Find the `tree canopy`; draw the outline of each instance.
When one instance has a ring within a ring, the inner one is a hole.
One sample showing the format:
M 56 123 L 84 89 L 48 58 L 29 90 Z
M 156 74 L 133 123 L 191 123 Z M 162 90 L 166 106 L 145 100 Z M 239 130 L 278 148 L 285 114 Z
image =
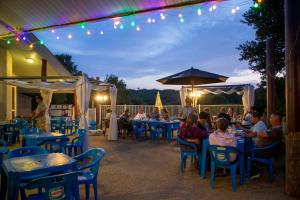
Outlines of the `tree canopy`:
M 256 102 L 259 104 L 256 104 L 258 110 L 263 111 L 265 107 L 266 99 L 265 91 L 266 79 L 266 38 L 272 37 L 275 43 L 275 64 L 277 88 L 278 104 L 278 110 L 282 112 L 284 111 L 284 79 L 285 73 L 284 58 L 285 54 L 284 47 L 284 6 L 283 8 L 284 0 L 265 0 L 256 7 L 252 7 L 247 11 L 243 15 L 243 19 L 241 22 L 250 26 L 255 30 L 255 39 L 251 41 L 247 41 L 242 44 L 237 48 L 240 50 L 240 60 L 248 61 L 249 67 L 252 71 L 258 72 L 262 75 L 262 79 L 258 89 L 256 93 Z
M 77 69 L 78 66 L 73 62 L 72 57 L 71 55 L 65 54 L 59 54 L 55 55 L 56 57 L 69 72 L 73 75 L 82 75 L 82 71 L 81 71 Z

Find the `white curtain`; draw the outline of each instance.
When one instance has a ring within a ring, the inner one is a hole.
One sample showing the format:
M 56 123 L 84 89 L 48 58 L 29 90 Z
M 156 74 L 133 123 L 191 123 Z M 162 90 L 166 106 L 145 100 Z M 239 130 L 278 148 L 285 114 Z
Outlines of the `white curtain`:
M 181 106 L 184 107 L 185 105 L 185 99 L 187 95 L 187 89 L 183 87 L 182 87 L 180 91 Z
M 254 87 L 250 85 L 248 85 L 244 87 L 244 92 L 242 97 L 242 101 L 244 109 L 244 113 L 248 111 L 253 105 L 254 107 L 255 96 L 254 91 Z
M 88 124 L 88 111 L 90 98 L 91 92 L 91 87 L 88 81 L 86 76 L 83 76 L 77 81 L 76 86 L 76 94 L 80 119 L 80 125 L 79 123 L 80 129 L 86 129 L 87 133 L 85 137 L 84 151 L 85 150 L 88 148 L 89 144 Z
M 50 132 L 51 130 L 49 111 L 49 107 L 51 103 L 53 92 L 54 91 L 48 90 L 40 90 L 41 95 L 43 99 L 44 104 L 45 104 L 47 109 L 45 113 L 46 121 L 46 132 Z
M 114 85 L 110 87 L 110 91 L 111 107 L 112 113 L 111 115 L 109 128 L 108 137 L 109 140 L 117 140 L 118 138 L 117 122 L 116 113 L 116 105 L 117 93 L 117 89 Z

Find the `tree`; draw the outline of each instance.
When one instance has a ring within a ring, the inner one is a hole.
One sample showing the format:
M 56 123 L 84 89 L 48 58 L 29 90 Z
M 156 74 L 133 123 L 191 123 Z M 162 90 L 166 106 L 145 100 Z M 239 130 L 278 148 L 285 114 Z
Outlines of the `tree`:
M 110 75 L 106 75 L 105 81 L 104 82 L 108 83 L 113 84 L 117 87 L 118 91 L 117 98 L 117 104 L 126 104 L 127 102 L 127 88 L 126 83 L 122 80 L 118 78 L 118 76 L 112 74 Z
M 249 67 L 252 70 L 258 72 L 262 75 L 262 79 L 259 87 L 261 92 L 265 93 L 266 91 L 264 88 L 266 84 L 266 39 L 271 36 L 275 42 L 275 67 L 276 73 L 280 76 L 276 76 L 277 92 L 277 96 L 279 101 L 277 109 L 284 114 L 285 103 L 284 98 L 285 93 L 283 87 L 284 89 L 284 79 L 285 71 L 284 60 L 285 56 L 284 29 L 284 13 L 283 0 L 264 0 L 262 4 L 258 4 L 258 7 L 251 7 L 248 11 L 243 14 L 243 18 L 242 22 L 252 27 L 256 32 L 254 40 L 245 42 L 238 47 L 238 50 L 240 50 L 240 60 L 248 61 Z M 266 101 L 264 93 L 258 96 L 260 97 L 264 97 L 264 101 Z
M 67 70 L 73 75 L 82 75 L 82 71 L 78 70 L 77 67 L 78 67 L 72 60 L 72 56 L 67 54 L 58 54 L 54 56 L 56 56 L 56 57 Z

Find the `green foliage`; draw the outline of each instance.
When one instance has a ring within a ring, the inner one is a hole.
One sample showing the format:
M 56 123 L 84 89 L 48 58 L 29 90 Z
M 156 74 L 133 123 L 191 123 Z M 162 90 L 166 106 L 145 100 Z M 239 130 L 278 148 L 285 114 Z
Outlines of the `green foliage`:
M 106 75 L 105 81 L 104 82 L 108 83 L 113 84 L 117 87 L 118 91 L 117 96 L 117 104 L 126 104 L 127 102 L 127 91 L 126 84 L 123 80 L 119 79 L 116 75 L 110 74 L 112 75 Z
M 237 48 L 240 50 L 240 60 L 248 61 L 249 67 L 252 70 L 258 72 L 262 75 L 262 79 L 258 89 L 256 93 L 256 99 L 257 105 L 261 111 L 265 109 L 261 106 L 266 104 L 266 96 L 264 87 L 266 84 L 266 38 L 272 37 L 275 43 L 275 67 L 276 73 L 283 75 L 285 70 L 284 63 L 285 52 L 284 49 L 284 6 L 283 8 L 284 0 L 264 0 L 262 4 L 261 4 L 256 8 L 253 7 L 243 14 L 243 18 L 242 22 L 252 27 L 256 32 L 254 41 L 247 41 L 242 44 Z M 284 94 L 285 96 L 284 87 L 284 77 L 282 76 L 276 78 L 277 88 L 278 106 L 278 110 L 284 110 Z
M 73 75 L 82 75 L 82 71 L 78 70 L 77 67 L 78 67 L 72 60 L 72 56 L 67 54 L 58 54 L 54 56 L 56 56 L 56 57 L 67 70 Z

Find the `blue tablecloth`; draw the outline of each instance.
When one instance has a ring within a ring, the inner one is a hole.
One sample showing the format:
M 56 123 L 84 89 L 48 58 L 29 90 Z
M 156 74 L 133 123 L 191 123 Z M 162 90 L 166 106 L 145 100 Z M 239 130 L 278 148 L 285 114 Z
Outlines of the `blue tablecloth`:
M 64 138 L 67 136 L 65 135 L 60 133 L 56 133 L 52 132 L 54 133 L 40 133 L 24 135 L 23 137 L 25 140 L 25 146 L 36 146 L 41 142 L 48 139 Z
M 36 176 L 40 174 L 55 172 L 63 172 L 69 170 L 77 170 L 76 161 L 72 158 L 62 153 L 49 153 L 51 154 L 46 154 L 31 156 L 20 157 L 8 159 L 4 161 L 2 166 L 1 173 L 1 194 L 0 199 L 4 200 L 7 191 L 7 199 L 12 200 L 18 200 L 18 190 L 21 179 L 31 176 Z

